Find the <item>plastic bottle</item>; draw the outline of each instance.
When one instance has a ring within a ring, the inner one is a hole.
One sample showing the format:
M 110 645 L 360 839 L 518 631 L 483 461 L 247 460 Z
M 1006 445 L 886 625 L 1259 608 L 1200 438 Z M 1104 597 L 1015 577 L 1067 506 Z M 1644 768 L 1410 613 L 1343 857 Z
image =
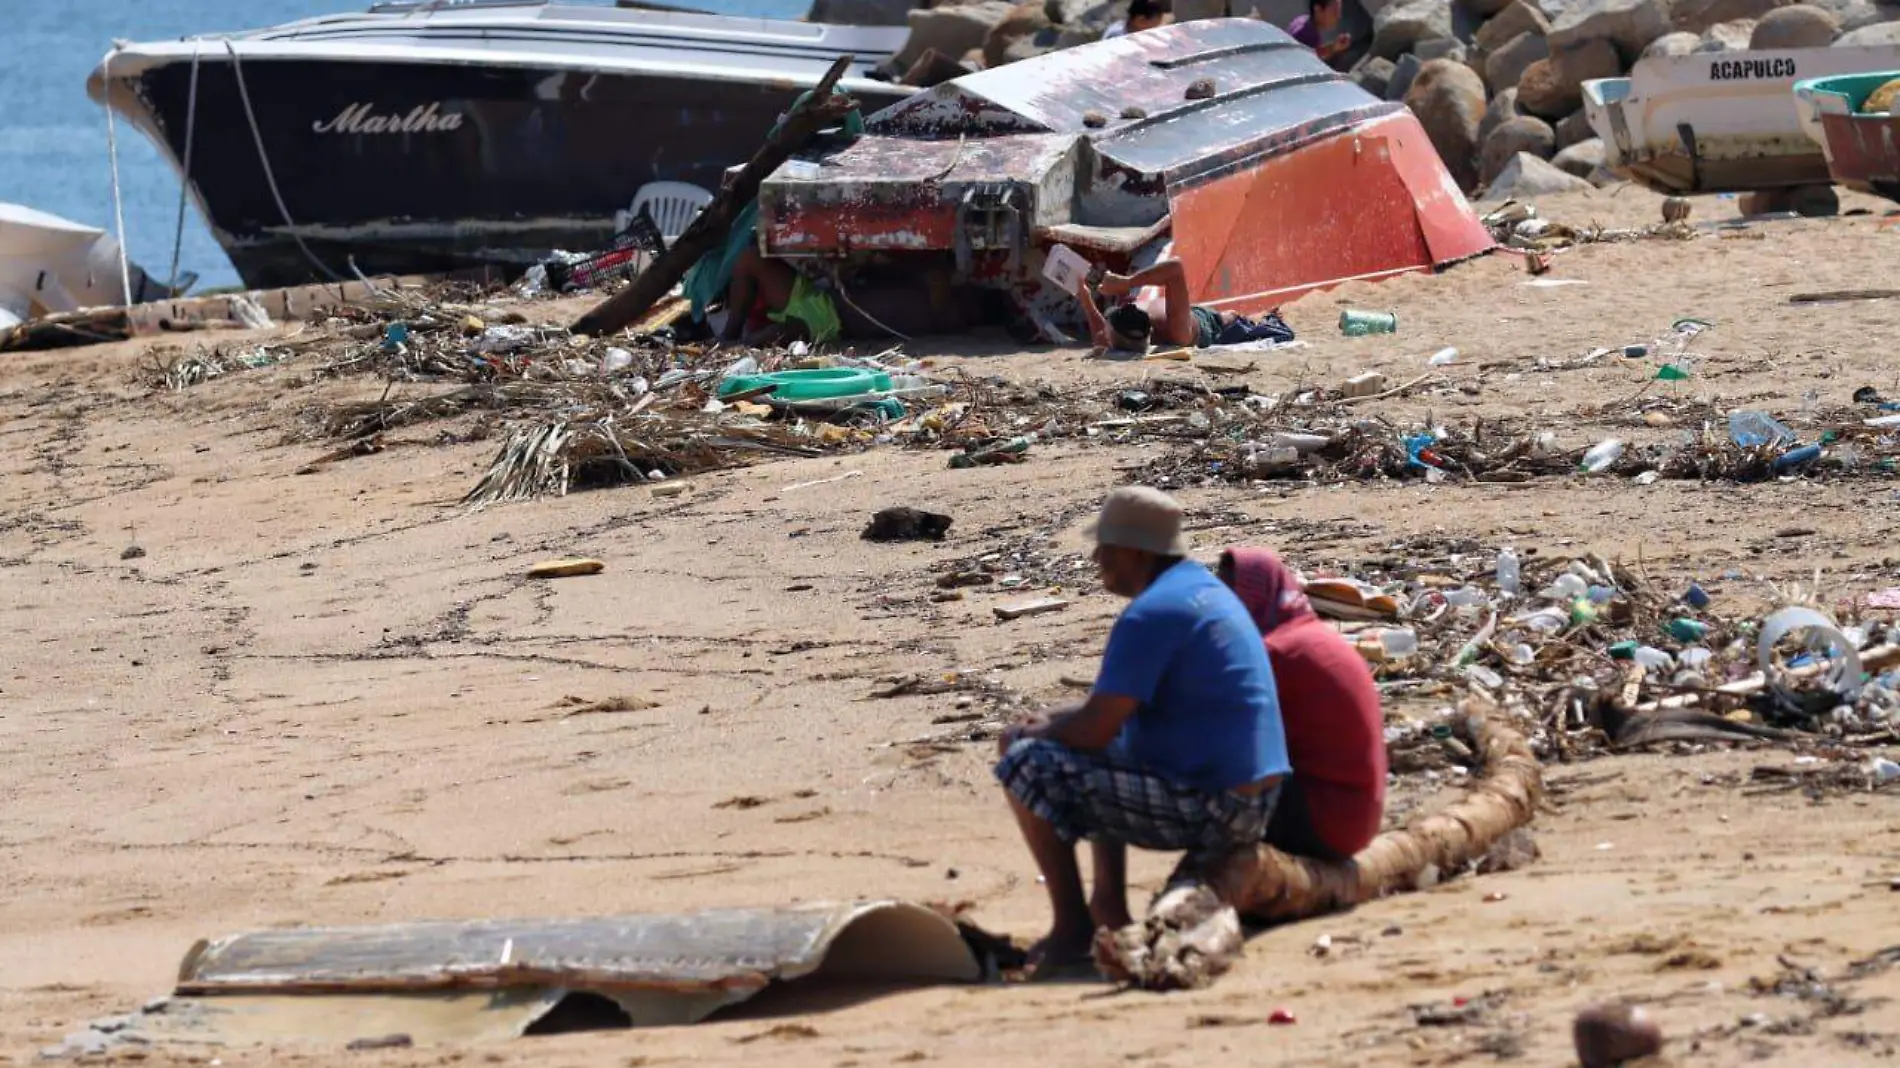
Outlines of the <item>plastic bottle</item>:
M 1398 327 L 1395 313 L 1352 309 L 1342 310 L 1339 322 L 1339 329 L 1345 336 L 1361 336 L 1372 334 L 1394 333 Z
M 1707 624 L 1700 621 L 1684 618 L 1677 618 L 1668 622 L 1664 628 L 1671 638 L 1684 642 L 1697 642 L 1707 635 L 1709 629 Z
M 1649 646 L 1642 646 L 1635 650 L 1632 659 L 1646 670 L 1666 670 L 1673 665 L 1675 659 L 1666 652 Z
M 1817 459 L 1821 456 L 1822 448 L 1821 444 L 1808 444 L 1789 450 L 1777 458 L 1773 466 L 1775 471 L 1780 472 L 1788 471 Z
M 1514 549 L 1507 547 L 1499 553 L 1496 569 L 1496 581 L 1500 590 L 1509 595 L 1517 595 L 1521 590 L 1521 582 L 1520 561 Z
M 1618 439 L 1607 439 L 1594 446 L 1585 453 L 1580 464 L 1580 469 L 1586 473 L 1599 473 L 1608 469 L 1623 455 L 1624 444 Z
M 1699 610 L 1707 608 L 1711 602 L 1711 596 L 1697 583 L 1693 581 L 1681 599 L 1690 606 Z

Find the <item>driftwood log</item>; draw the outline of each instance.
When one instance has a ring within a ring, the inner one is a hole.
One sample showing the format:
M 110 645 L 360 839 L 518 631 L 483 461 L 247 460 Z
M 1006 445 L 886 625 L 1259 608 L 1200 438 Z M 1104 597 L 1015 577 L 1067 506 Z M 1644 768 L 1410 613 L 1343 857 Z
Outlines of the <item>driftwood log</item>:
M 1459 708 L 1472 750 L 1480 758 L 1482 773 L 1463 798 L 1398 830 L 1383 833 L 1349 862 L 1331 863 L 1288 855 L 1265 845 L 1227 855 L 1209 871 L 1179 871 L 1143 921 L 1117 931 L 1100 931 L 1094 949 L 1096 963 L 1109 978 L 1155 990 L 1205 986 L 1231 966 L 1243 949 L 1240 917 L 1259 922 L 1289 921 L 1325 914 L 1393 893 L 1430 886 L 1473 865 L 1504 838 L 1530 822 L 1543 793 L 1541 770 L 1525 738 L 1508 720 L 1505 710 L 1487 698 L 1471 697 Z
M 840 56 L 808 96 L 792 109 L 734 179 L 724 187 L 669 248 L 656 257 L 627 288 L 586 313 L 571 326 L 574 333 L 598 336 L 610 335 L 636 322 L 675 286 L 704 254 L 719 246 L 729 234 L 735 216 L 757 195 L 762 182 L 815 134 L 838 121 L 858 106 L 853 99 L 832 92 L 855 57 Z

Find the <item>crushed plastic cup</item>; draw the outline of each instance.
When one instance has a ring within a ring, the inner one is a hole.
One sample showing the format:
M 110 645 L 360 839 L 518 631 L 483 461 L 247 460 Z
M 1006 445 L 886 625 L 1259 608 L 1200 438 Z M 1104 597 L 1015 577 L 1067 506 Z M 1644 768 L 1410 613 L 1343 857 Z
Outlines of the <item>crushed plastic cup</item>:
M 1579 576 L 1567 572 L 1558 575 L 1550 585 L 1542 591 L 1541 596 L 1553 600 L 1572 601 L 1586 595 L 1588 588 L 1587 583 Z
M 1446 603 L 1455 608 L 1474 607 L 1484 604 L 1487 599 L 1483 591 L 1471 586 L 1465 586 L 1447 591 L 1443 595 Z
M 1676 659 L 1666 652 L 1662 650 L 1647 646 L 1641 646 L 1634 651 L 1631 659 L 1646 670 L 1659 671 L 1665 671 L 1674 665 Z
M 1459 354 L 1455 347 L 1446 347 L 1433 354 L 1427 362 L 1431 366 L 1447 366 L 1455 363 Z
M 1685 668 L 1700 671 L 1707 668 L 1711 661 L 1713 655 L 1710 649 L 1698 646 L 1683 649 L 1676 655 L 1676 661 Z
M 1869 762 L 1868 770 L 1877 785 L 1883 785 L 1900 778 L 1900 764 L 1883 757 L 1875 757 Z
M 1731 440 L 1737 445 L 1746 448 L 1753 448 L 1793 441 L 1796 436 L 1792 430 L 1764 412 L 1753 410 L 1738 410 L 1729 414 L 1729 427 Z
M 1408 656 L 1417 652 L 1419 647 L 1416 633 L 1409 628 L 1392 628 L 1382 631 L 1379 637 L 1380 645 L 1388 658 L 1397 658 Z
M 1495 671 L 1482 665 L 1473 664 L 1464 668 L 1464 673 L 1467 678 L 1488 690 L 1497 690 L 1503 687 L 1504 679 Z
M 630 367 L 635 359 L 630 351 L 616 347 L 606 349 L 601 362 L 601 368 L 604 373 L 610 374 Z
M 1757 645 L 1757 665 L 1778 695 L 1786 699 L 1792 695 L 1781 679 L 1782 670 L 1775 663 L 1774 653 L 1777 643 L 1789 635 L 1806 632 L 1805 654 L 1811 663 L 1818 663 L 1821 656 L 1826 655 L 1825 681 L 1830 690 L 1844 701 L 1851 701 L 1858 697 L 1863 686 L 1859 651 L 1830 619 L 1818 612 L 1805 607 L 1791 606 L 1773 613 L 1763 622 Z
M 1550 607 L 1525 613 L 1513 618 L 1512 622 L 1519 624 L 1532 630 L 1548 633 L 1555 633 L 1563 630 L 1570 623 L 1570 614 L 1566 608 Z

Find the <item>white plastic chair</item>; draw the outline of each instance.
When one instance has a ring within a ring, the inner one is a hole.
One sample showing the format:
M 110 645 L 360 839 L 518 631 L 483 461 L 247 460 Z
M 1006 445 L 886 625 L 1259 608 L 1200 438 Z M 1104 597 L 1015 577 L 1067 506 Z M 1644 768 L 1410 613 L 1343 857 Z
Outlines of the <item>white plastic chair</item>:
M 637 192 L 628 210 L 616 214 L 616 231 L 623 231 L 644 206 L 669 244 L 680 236 L 701 210 L 712 201 L 713 193 L 689 183 L 663 182 L 646 183 Z

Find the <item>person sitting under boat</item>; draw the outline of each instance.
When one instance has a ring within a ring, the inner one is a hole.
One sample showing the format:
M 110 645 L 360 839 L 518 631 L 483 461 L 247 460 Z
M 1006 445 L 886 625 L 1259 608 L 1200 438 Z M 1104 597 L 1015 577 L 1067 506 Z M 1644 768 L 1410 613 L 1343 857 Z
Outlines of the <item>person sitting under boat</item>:
M 1352 42 L 1351 33 L 1339 32 L 1330 41 L 1324 40 L 1324 35 L 1338 28 L 1343 12 L 1343 0 L 1308 0 L 1309 6 L 1308 14 L 1296 17 L 1287 27 L 1287 32 L 1292 38 L 1315 52 L 1321 60 L 1329 61 L 1350 49 Z
M 845 337 L 863 339 L 957 333 L 992 318 L 985 294 L 970 287 L 954 285 L 949 267 L 937 264 L 888 274 L 899 279 L 898 283 L 866 281 L 848 291 L 841 300 L 783 260 L 763 256 L 755 246 L 748 246 L 733 263 L 725 301 L 726 320 L 720 334 L 724 341 L 760 344 L 801 337 L 821 346 Z
M 1151 487 L 1124 487 L 1109 494 L 1094 525 L 1095 559 L 1105 589 L 1131 601 L 1112 627 L 1094 688 L 1088 699 L 1004 731 L 995 771 L 1046 886 L 1054 915 L 1050 932 L 1030 953 L 1037 970 L 1086 962 L 1097 929 L 1131 924 L 1126 893 L 1126 847 L 1186 852 L 1181 871 L 1196 870 L 1230 851 L 1260 842 L 1268 830 L 1281 784 L 1290 769 L 1274 680 L 1259 631 L 1236 595 L 1188 554 L 1180 504 Z M 1093 892 L 1085 898 L 1074 846 L 1086 838 L 1092 845 Z
M 1283 787 L 1264 841 L 1283 852 L 1335 862 L 1351 858 L 1375 838 L 1382 824 L 1388 764 L 1380 699 L 1373 677 L 1363 658 L 1342 635 L 1318 617 L 1295 574 L 1269 549 L 1235 547 L 1222 553 L 1216 573 L 1234 591 L 1263 635 L 1276 685 L 1293 776 Z
M 1104 273 L 1099 289 L 1106 296 L 1124 298 L 1145 287 L 1159 287 L 1160 295 L 1143 304 L 1128 298 L 1104 315 L 1084 279 L 1076 285 L 1095 348 L 1102 350 L 1147 354 L 1153 340 L 1176 346 L 1201 348 L 1258 341 L 1282 343 L 1294 340 L 1294 334 L 1275 311 L 1258 320 L 1236 313 L 1194 305 L 1190 300 L 1185 269 L 1180 260 L 1170 258 L 1130 275 Z
M 1110 25 L 1103 35 L 1104 40 L 1159 27 L 1164 21 L 1164 12 L 1159 0 L 1129 0 L 1126 17 Z

